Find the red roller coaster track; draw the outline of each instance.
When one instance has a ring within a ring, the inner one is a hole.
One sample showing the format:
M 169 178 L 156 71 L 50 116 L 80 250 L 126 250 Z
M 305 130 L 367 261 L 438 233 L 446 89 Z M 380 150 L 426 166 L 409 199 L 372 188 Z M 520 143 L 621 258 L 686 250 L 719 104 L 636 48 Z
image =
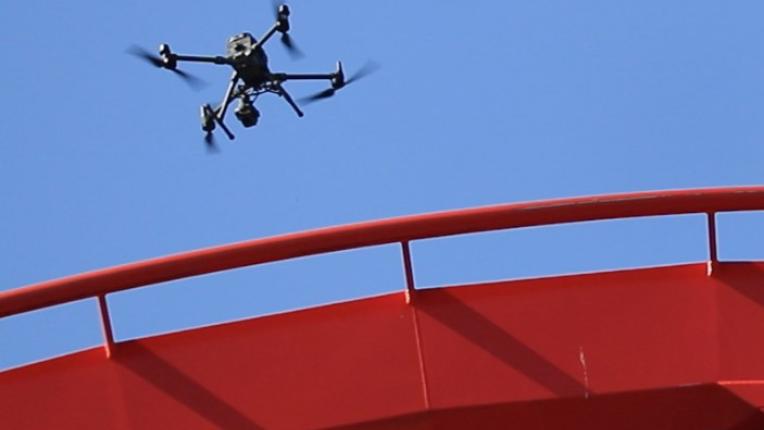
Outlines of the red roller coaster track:
M 258 239 L 147 260 L 35 284 L 0 293 L 0 317 L 87 298 L 99 300 L 108 360 L 97 361 L 92 350 L 0 373 L 0 409 L 16 426 L 77 428 L 81 423 L 67 415 L 72 408 L 80 408 L 102 426 L 153 426 L 269 428 L 337 427 L 372 428 L 457 428 L 466 426 L 504 428 L 508 421 L 526 428 L 736 428 L 762 428 L 764 400 L 764 350 L 753 340 L 764 326 L 764 293 L 758 292 L 764 273 L 760 263 L 721 263 L 717 260 L 715 214 L 722 212 L 764 210 L 764 186 L 634 193 L 501 205 L 395 218 Z M 411 306 L 391 295 L 299 312 L 121 343 L 115 355 L 106 294 L 182 278 L 298 257 L 391 243 L 401 243 L 408 298 L 417 295 Z M 709 263 L 489 284 L 469 288 L 415 289 L 409 243 L 414 240 L 503 229 L 620 218 L 701 213 L 708 216 Z M 31 406 L 40 402 L 49 408 L 49 414 L 30 426 Z M 46 391 L 51 384 L 68 393 Z M 241 392 L 243 385 L 259 389 Z M 295 415 L 283 402 L 300 411 Z

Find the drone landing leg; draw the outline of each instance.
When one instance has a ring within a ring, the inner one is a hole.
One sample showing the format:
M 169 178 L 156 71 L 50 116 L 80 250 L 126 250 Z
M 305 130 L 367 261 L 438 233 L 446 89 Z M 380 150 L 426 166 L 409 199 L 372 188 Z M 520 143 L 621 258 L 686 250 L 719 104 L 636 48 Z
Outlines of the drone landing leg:
M 209 118 L 215 121 L 221 128 L 229 139 L 230 140 L 234 140 L 235 136 L 233 134 L 218 116 L 209 104 L 201 106 L 204 113 L 205 121 Z M 212 131 L 212 129 L 206 130 L 208 133 Z
M 229 139 L 229 140 L 233 140 L 236 138 L 233 134 L 228 128 L 221 120 L 216 117 L 216 121 L 221 128 Z
M 279 83 L 278 87 L 279 91 L 279 95 L 283 96 L 287 102 L 293 109 L 299 117 L 303 117 L 305 115 L 304 114 L 286 90 Z
M 235 70 L 232 75 L 227 89 L 220 108 L 220 112 L 218 113 L 218 117 L 221 122 L 224 118 L 228 107 L 232 99 L 232 95 L 239 78 L 238 79 L 238 74 Z

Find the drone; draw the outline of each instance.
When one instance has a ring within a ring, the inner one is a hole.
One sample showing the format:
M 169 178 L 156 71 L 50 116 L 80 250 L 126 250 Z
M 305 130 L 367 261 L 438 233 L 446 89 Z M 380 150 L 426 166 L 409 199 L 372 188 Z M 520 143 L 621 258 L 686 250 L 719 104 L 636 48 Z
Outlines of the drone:
M 226 43 L 227 54 L 223 56 L 210 56 L 182 55 L 173 52 L 168 44 L 164 43 L 159 46 L 158 56 L 138 46 L 131 47 L 128 52 L 146 61 L 156 67 L 170 70 L 193 87 L 198 87 L 202 81 L 189 73 L 178 69 L 178 62 L 209 63 L 219 65 L 226 65 L 234 68 L 226 92 L 220 105 L 214 108 L 208 103 L 200 106 L 201 128 L 205 134 L 204 139 L 209 151 L 217 151 L 213 132 L 217 124 L 229 139 L 233 141 L 235 137 L 223 120 L 231 103 L 238 100 L 238 104 L 234 112 L 236 117 L 245 128 L 256 126 L 261 115 L 254 105 L 255 100 L 262 94 L 273 93 L 283 98 L 299 117 L 304 117 L 304 112 L 282 85 L 287 81 L 298 80 L 328 80 L 331 87 L 299 100 L 304 103 L 314 102 L 334 96 L 337 91 L 373 72 L 378 66 L 374 63 L 368 63 L 351 76 L 346 79 L 341 62 L 337 62 L 335 71 L 331 73 L 297 74 L 272 72 L 268 65 L 268 58 L 263 47 L 277 32 L 281 34 L 280 40 L 289 53 L 295 58 L 303 56 L 289 35 L 290 25 L 289 20 L 290 10 L 287 4 L 274 4 L 275 22 L 258 41 L 250 33 L 244 32 L 230 37 Z

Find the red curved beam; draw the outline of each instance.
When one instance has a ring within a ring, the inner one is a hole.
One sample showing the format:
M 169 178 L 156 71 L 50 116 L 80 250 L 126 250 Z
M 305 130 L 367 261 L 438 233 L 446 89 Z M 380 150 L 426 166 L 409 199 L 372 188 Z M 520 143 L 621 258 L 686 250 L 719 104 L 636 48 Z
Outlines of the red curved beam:
M 318 229 L 197 250 L 103 269 L 31 285 L 0 293 L 0 317 L 146 285 L 247 266 L 348 249 L 468 233 L 552 224 L 631 217 L 758 210 L 764 210 L 764 186 L 648 192 L 560 199 L 525 203 L 507 204 L 410 216 Z

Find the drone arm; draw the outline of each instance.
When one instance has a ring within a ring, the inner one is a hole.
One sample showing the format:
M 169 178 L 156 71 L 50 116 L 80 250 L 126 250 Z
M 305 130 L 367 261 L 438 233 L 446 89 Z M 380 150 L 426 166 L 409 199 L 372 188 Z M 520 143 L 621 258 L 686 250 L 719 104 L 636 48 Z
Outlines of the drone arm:
M 281 28 L 281 24 L 278 20 L 277 22 L 273 24 L 271 28 L 260 38 L 252 49 L 254 51 L 259 49 Z
M 278 81 L 283 82 L 289 80 L 330 80 L 334 79 L 338 75 L 334 74 L 292 74 L 280 73 L 278 74 L 274 74 L 274 76 Z
M 276 11 L 277 16 L 276 21 L 261 38 L 255 45 L 253 49 L 254 50 L 260 49 L 276 32 L 281 32 L 285 37 L 290 28 L 289 19 L 290 11 L 287 5 L 281 4 Z
M 174 54 L 174 53 L 169 56 L 176 61 L 195 62 L 205 63 L 220 64 L 220 65 L 229 64 L 229 60 L 225 57 L 219 56 L 204 56 L 184 55 Z

